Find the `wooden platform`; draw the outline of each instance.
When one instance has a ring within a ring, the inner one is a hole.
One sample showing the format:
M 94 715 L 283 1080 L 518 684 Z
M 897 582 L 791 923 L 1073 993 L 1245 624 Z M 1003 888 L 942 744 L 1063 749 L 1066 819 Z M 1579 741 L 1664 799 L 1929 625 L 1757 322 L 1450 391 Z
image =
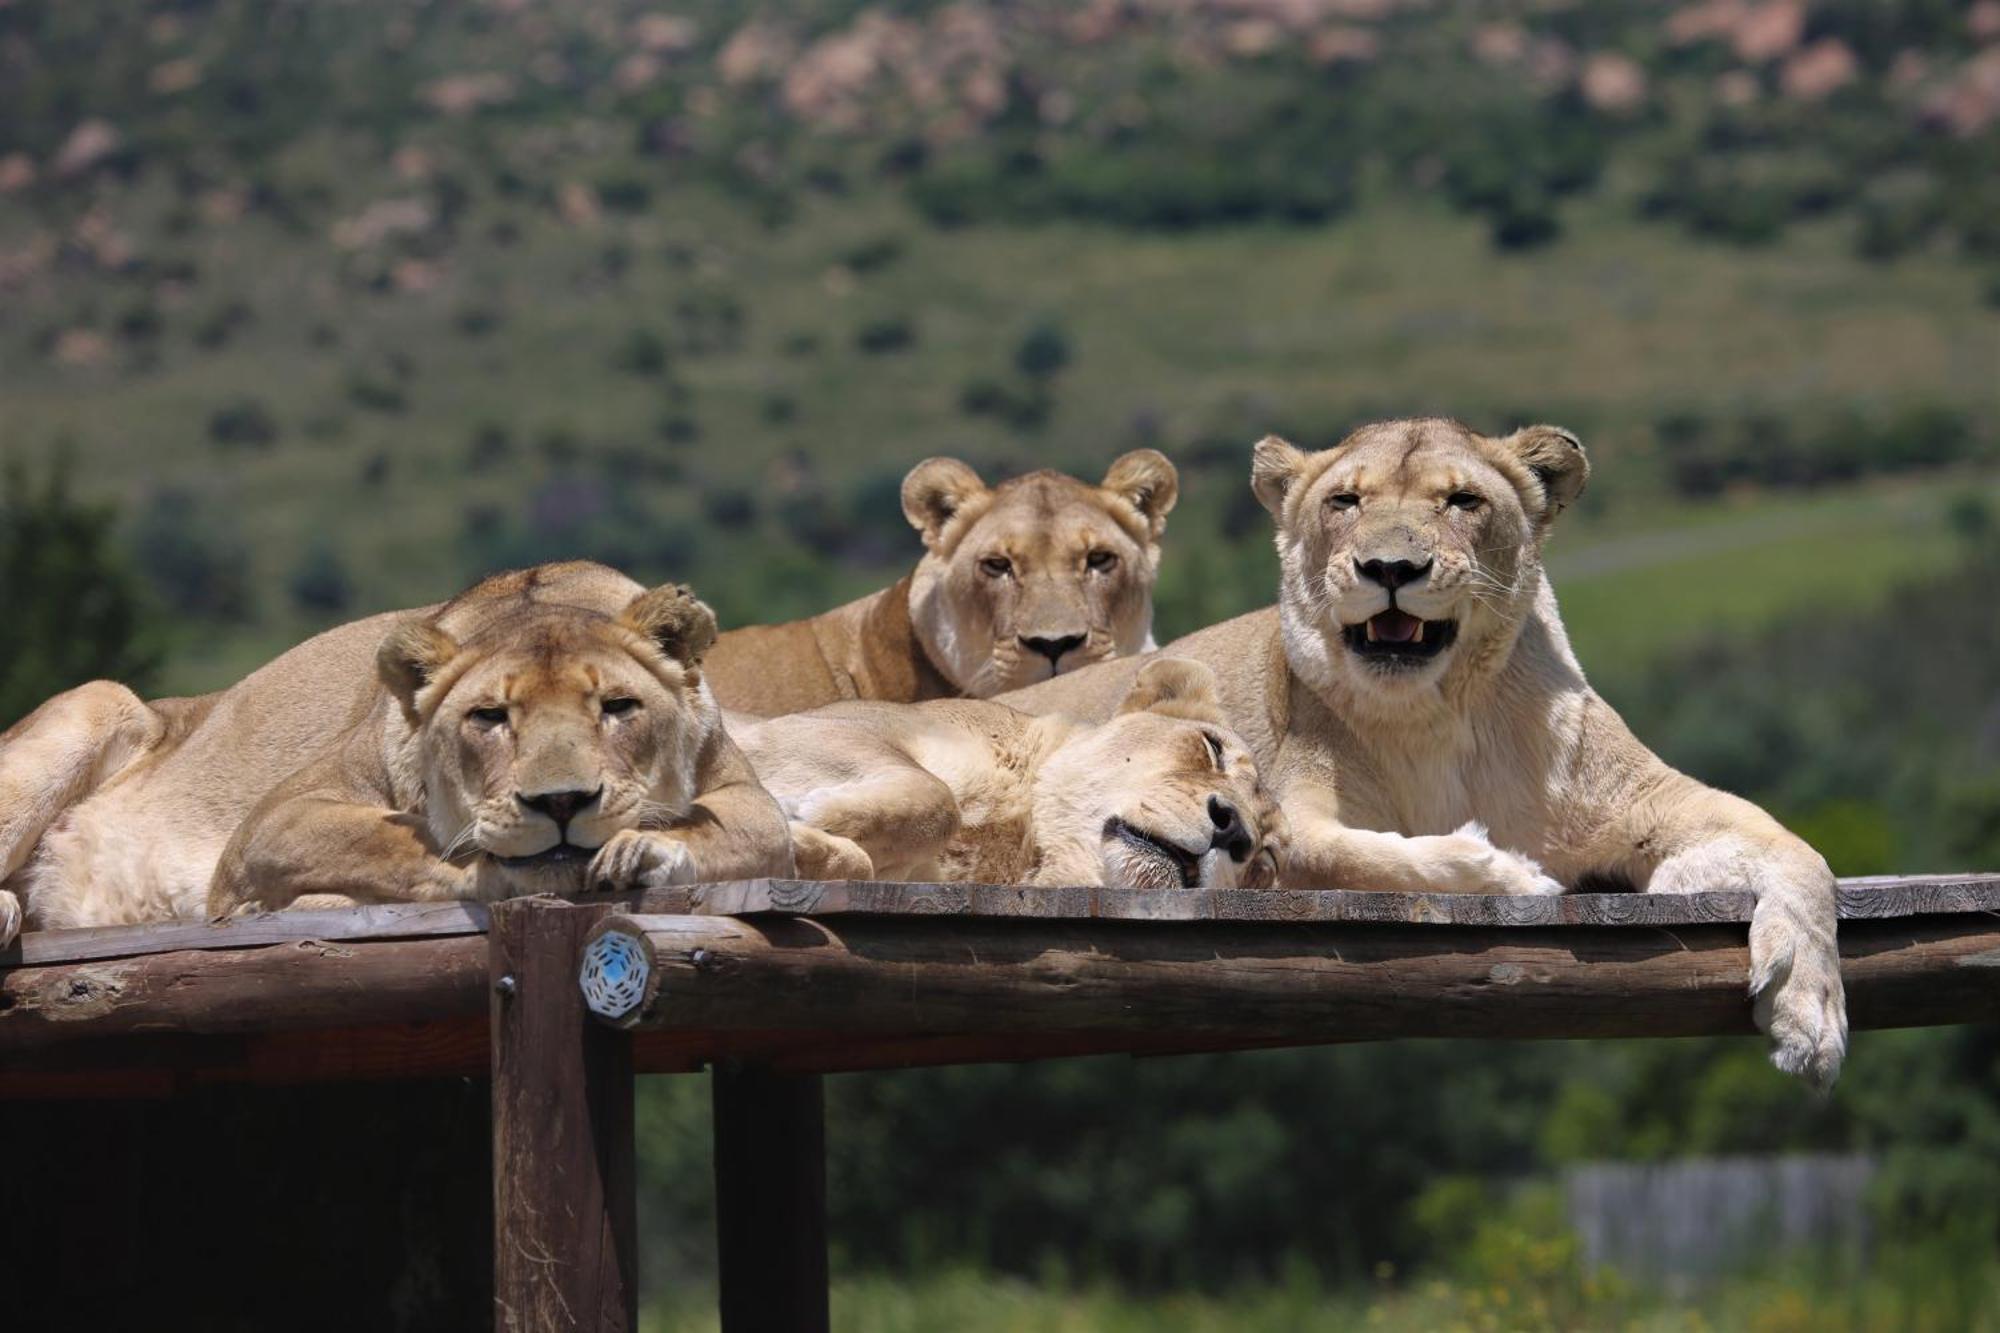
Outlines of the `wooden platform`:
M 633 1049 L 640 1072 L 681 1072 L 729 1058 L 815 1071 L 1129 1050 L 1142 1053 L 1421 1036 L 1560 1037 L 1747 1032 L 1747 893 L 1576 895 L 1546 898 L 1322 892 L 1178 892 L 759 880 L 610 898 L 589 907 L 628 918 L 660 941 L 667 1001 L 650 1011 Z M 203 1084 L 479 1075 L 488 1068 L 489 908 L 457 904 L 278 913 L 229 921 L 27 934 L 0 955 L 0 1096 L 161 1095 Z M 1843 965 L 1855 1027 L 1918 1026 L 2000 1013 L 2000 875 L 1849 880 L 1841 888 Z M 896 1004 L 913 968 L 923 968 L 921 1003 Z
M 819 1072 L 1118 1052 L 1157 1054 L 1414 1037 L 1592 1037 L 1749 1033 L 1747 893 L 1543 898 L 1295 892 L 1169 892 L 755 881 L 588 901 L 375 908 L 25 936 L 0 958 L 0 1139 L 35 1160 L 9 1172 L 8 1289 L 75 1293 L 39 1316 L 120 1324 L 156 1314 L 161 1291 L 183 1290 L 215 1327 L 461 1327 L 630 1329 L 637 1303 L 630 1082 L 635 1072 L 715 1071 L 724 1325 L 729 1329 L 826 1327 Z M 2000 875 L 1851 880 L 1841 886 L 1841 955 L 1854 1027 L 2000 1020 Z M 645 964 L 630 1008 L 591 1016 L 578 983 L 587 949 L 604 935 Z M 219 1289 L 188 1282 L 207 1263 L 245 1263 L 260 1276 Z M 115 1258 L 120 1282 L 94 1282 L 83 1255 Z M 491 1226 L 490 1250 L 466 1241 Z

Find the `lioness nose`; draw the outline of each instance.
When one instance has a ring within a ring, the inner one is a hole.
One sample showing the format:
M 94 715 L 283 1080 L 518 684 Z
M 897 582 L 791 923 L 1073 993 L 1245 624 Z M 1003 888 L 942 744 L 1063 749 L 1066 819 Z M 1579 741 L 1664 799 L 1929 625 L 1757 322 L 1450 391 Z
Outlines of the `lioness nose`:
M 555 791 L 530 795 L 517 793 L 517 799 L 523 806 L 548 816 L 560 826 L 565 825 L 579 812 L 599 799 L 603 790 L 601 786 L 597 790 L 585 791 L 580 789 Z
M 1086 639 L 1086 635 L 1079 634 L 1057 637 L 1021 636 L 1020 643 L 1031 651 L 1047 657 L 1053 666 L 1068 652 L 1083 645 Z
M 1420 579 L 1429 573 L 1434 561 L 1428 558 L 1420 564 L 1404 560 L 1387 561 L 1376 559 L 1364 561 L 1356 560 L 1356 570 L 1362 578 L 1374 582 L 1387 589 L 1394 590 Z
M 1211 795 L 1208 802 L 1208 811 L 1215 829 L 1210 848 L 1226 850 L 1234 862 L 1241 863 L 1247 859 L 1252 849 L 1252 841 L 1236 808 L 1220 797 Z

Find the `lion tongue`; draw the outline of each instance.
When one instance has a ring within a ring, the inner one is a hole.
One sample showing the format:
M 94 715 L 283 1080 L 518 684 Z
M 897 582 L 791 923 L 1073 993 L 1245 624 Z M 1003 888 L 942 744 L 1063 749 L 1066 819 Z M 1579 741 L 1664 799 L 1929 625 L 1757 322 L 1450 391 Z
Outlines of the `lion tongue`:
M 1422 639 L 1422 621 L 1418 618 L 1396 610 L 1387 610 L 1369 619 L 1367 623 L 1367 638 L 1371 641 L 1381 641 L 1395 643 L 1415 643 Z

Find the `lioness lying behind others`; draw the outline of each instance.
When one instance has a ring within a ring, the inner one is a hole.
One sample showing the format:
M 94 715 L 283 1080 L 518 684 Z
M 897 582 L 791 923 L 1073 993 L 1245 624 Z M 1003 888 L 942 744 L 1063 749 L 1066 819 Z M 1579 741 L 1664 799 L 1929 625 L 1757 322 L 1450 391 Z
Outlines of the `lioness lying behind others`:
M 147 704 L 115 682 L 95 682 L 57 696 L 0 737 L 0 944 L 27 922 L 37 928 L 122 924 L 293 904 L 473 899 L 791 873 L 790 842 L 782 815 L 724 731 L 698 665 L 716 630 L 712 613 L 681 586 L 648 590 L 612 569 L 579 561 L 494 576 L 435 609 L 374 617 L 312 638 L 225 692 Z
M 734 629 L 722 635 L 705 662 L 715 696 L 725 709 L 772 717 L 853 698 L 907 702 L 961 696 L 982 698 L 1096 662 L 1152 649 L 1152 594 L 1166 521 L 1178 497 L 1178 474 L 1170 461 L 1156 450 L 1140 449 L 1119 457 L 1096 486 L 1053 471 L 1036 471 L 989 488 L 967 464 L 951 458 L 931 458 L 911 469 L 900 490 L 904 515 L 921 536 L 925 552 L 912 573 L 888 588 L 806 620 Z
M 1284 827 L 1246 748 L 1221 722 L 1213 673 L 1199 663 L 1160 658 L 1140 672 L 1113 718 L 1094 727 L 1054 717 L 1032 718 L 994 702 L 946 700 L 919 704 L 847 703 L 764 722 L 731 723 L 759 775 L 790 816 L 799 873 L 810 878 L 1121 886 L 1143 888 L 1270 887 Z

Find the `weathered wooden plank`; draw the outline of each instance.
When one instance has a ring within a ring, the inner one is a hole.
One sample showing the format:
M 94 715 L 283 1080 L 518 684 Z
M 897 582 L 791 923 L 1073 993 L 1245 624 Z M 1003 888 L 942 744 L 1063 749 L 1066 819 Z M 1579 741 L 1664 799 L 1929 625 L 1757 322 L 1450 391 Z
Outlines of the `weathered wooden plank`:
M 1205 1039 L 1312 1042 L 1410 1037 L 1573 1037 L 1726 1034 L 1751 1030 L 1746 933 L 1741 926 L 1520 928 L 1497 934 L 1470 927 L 1221 923 L 1194 932 L 1176 923 L 962 920 L 945 922 L 865 916 L 808 919 L 647 916 L 615 920 L 602 927 L 646 934 L 657 962 L 649 1000 L 626 1024 L 683 1030 L 834 1028 L 859 1041 L 873 1035 L 1114 1032 Z M 1842 933 L 1843 972 L 1856 1027 L 1960 1022 L 2000 1013 L 2000 918 L 1981 915 L 1856 922 Z
M 723 1333 L 760 1333 L 764 1330 L 825 1333 L 829 1325 L 823 1086 L 817 1074 L 777 1073 L 733 1060 L 721 1060 L 712 1073 L 719 1305 Z
M 1748 921 L 1755 902 L 1747 891 L 1725 890 L 1686 895 L 1576 894 L 1541 899 L 1487 895 L 1362 893 L 1324 890 L 1195 890 L 1145 891 L 1087 887 L 1051 888 L 1007 885 L 860 883 L 754 879 L 592 898 L 625 911 L 656 914 L 949 915 L 1059 919 L 1350 922 L 1487 926 L 1626 925 L 1668 926 Z M 0 974 L 10 968 L 199 950 L 227 950 L 274 944 L 442 937 L 485 933 L 489 909 L 476 903 L 374 905 L 341 911 L 284 911 L 210 922 L 183 922 L 27 933 L 0 954 Z M 2000 874 L 1859 877 L 1841 882 L 1839 901 L 1842 920 L 2000 911 Z
M 0 970 L 0 1053 L 29 1050 L 66 1041 L 123 1034 L 246 1033 L 454 1019 L 484 1012 L 486 940 L 475 935 L 432 939 L 331 942 L 314 940 L 241 949 L 184 951 Z
M 234 949 L 311 940 L 391 939 L 483 934 L 488 926 L 485 906 L 475 903 L 369 905 L 345 910 L 275 912 L 227 918 L 219 921 L 183 921 L 26 933 L 9 949 L 0 951 L 0 968 L 194 950 Z
M 849 883 L 782 880 L 751 880 L 656 891 L 644 895 L 629 909 L 642 914 L 743 915 L 770 913 L 802 916 L 901 915 L 1086 919 L 1427 924 L 1488 927 L 1653 926 L 1748 923 L 1755 899 L 1746 889 L 1685 894 L 1574 894 L 1543 898 L 1466 894 L 1406 894 L 1316 890 L 1148 890 L 948 884 Z M 1842 919 L 1877 919 L 1948 913 L 2000 911 L 2000 874 L 1874 878 L 1843 881 L 1838 897 Z
M 1876 877 L 1842 881 L 1839 897 L 1842 920 L 1879 919 L 1922 915 L 2000 911 L 2000 875 L 1921 876 L 1917 877 Z
M 636 1186 L 633 1138 L 633 1070 L 630 1039 L 589 1020 L 577 982 L 577 964 L 587 932 L 606 907 L 526 897 L 494 906 L 490 939 L 492 1062 L 495 1326 L 504 1333 L 629 1333 L 637 1328 Z

